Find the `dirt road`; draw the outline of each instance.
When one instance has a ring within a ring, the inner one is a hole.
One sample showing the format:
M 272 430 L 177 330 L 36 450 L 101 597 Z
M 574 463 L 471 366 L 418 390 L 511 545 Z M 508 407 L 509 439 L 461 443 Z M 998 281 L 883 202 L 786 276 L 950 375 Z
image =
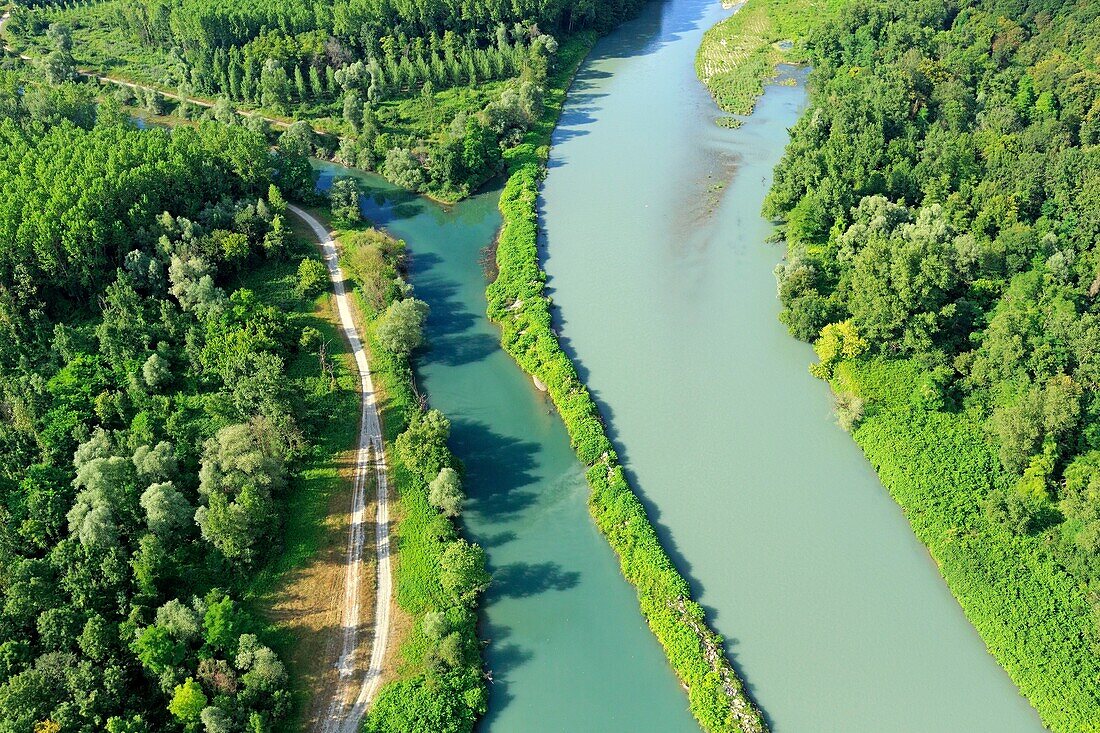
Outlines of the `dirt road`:
M 377 401 L 371 378 L 367 356 L 357 330 L 342 271 L 339 265 L 336 244 L 331 235 L 317 219 L 297 206 L 290 205 L 290 210 L 310 226 L 320 243 L 334 289 L 341 326 L 355 359 L 360 376 L 361 393 L 360 431 L 351 511 L 352 517 L 347 545 L 340 653 L 334 664 L 338 672 L 338 683 L 332 691 L 327 712 L 317 726 L 320 733 L 355 733 L 368 706 L 379 688 L 389 635 L 392 588 L 387 471 Z M 361 593 L 364 571 L 364 555 L 368 548 L 367 485 L 373 472 L 377 493 L 374 546 L 377 558 L 376 603 L 370 641 L 369 663 L 364 671 L 359 655 L 364 641 L 361 637 Z

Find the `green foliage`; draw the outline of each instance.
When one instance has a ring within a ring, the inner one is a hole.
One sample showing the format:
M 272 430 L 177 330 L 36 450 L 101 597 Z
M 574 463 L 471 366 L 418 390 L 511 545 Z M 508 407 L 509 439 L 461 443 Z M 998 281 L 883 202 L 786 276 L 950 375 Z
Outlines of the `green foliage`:
M 185 682 L 175 688 L 172 699 L 169 705 L 169 709 L 173 716 L 183 724 L 187 730 L 195 730 L 200 720 L 200 716 L 207 704 L 208 700 L 198 683 L 193 678 L 188 678 Z
M 278 557 L 286 498 L 295 494 L 308 446 L 302 436 L 331 403 L 316 360 L 301 366 L 295 347 L 306 305 L 295 295 L 291 246 L 259 254 L 276 216 L 258 194 L 268 190 L 277 151 L 243 127 L 203 123 L 192 129 L 138 131 L 108 109 L 86 108 L 76 85 L 51 89 L 29 83 L 25 95 L 6 98 L 0 83 L 0 156 L 8 163 L 0 173 L 0 247 L 3 330 L 0 371 L 0 563 L 5 602 L 0 607 L 0 730 L 27 731 L 48 720 L 68 729 L 143 733 L 232 722 L 232 730 L 269 730 L 284 723 L 289 711 L 288 676 L 269 648 L 260 667 L 237 665 L 239 640 L 260 625 L 242 602 L 252 576 Z M 233 287 L 245 276 L 264 293 Z
M 950 587 L 988 646 L 1053 731 L 1078 731 L 1100 726 L 1095 649 L 1100 640 L 1095 601 L 1100 584 L 1095 499 L 1091 487 L 1092 455 L 1100 447 L 1098 378 L 1100 226 L 1094 212 L 1100 199 L 1100 152 L 1090 115 L 1100 102 L 1095 41 L 1100 29 L 1096 15 L 1075 4 L 1042 3 L 1025 9 L 997 0 L 960 5 L 857 0 L 807 35 L 804 50 L 814 67 L 810 107 L 796 126 L 765 203 L 765 214 L 785 223 L 788 261 L 777 270 L 784 321 L 798 338 L 813 339 L 815 329 L 849 322 L 866 344 L 867 355 L 844 355 L 839 338 L 819 339 L 818 376 L 831 377 L 841 400 L 863 402 L 862 421 L 845 420 L 939 564 Z
M 383 345 L 378 335 L 392 305 L 412 302 L 408 285 L 397 276 L 404 245 L 373 229 L 339 233 L 343 262 L 355 285 L 355 293 L 368 320 L 367 333 L 372 356 L 372 375 L 386 397 L 382 404 L 392 482 L 398 497 L 395 584 L 397 604 L 415 621 L 399 652 L 402 661 L 396 678 L 382 687 L 364 722 L 365 731 L 451 731 L 468 733 L 486 709 L 487 700 L 474 605 L 488 580 L 482 548 L 460 539 L 452 519 L 460 512 L 462 495 L 454 458 L 447 447 L 450 423 L 438 410 L 424 410 L 414 392 L 412 372 L 406 354 Z
M 479 546 L 460 539 L 449 544 L 441 555 L 440 562 L 440 581 L 444 592 L 464 604 L 471 606 L 475 603 L 478 595 L 488 587 L 489 577 L 485 567 L 486 557 L 484 550 Z
M 419 191 L 423 189 L 425 182 L 425 172 L 420 159 L 409 150 L 400 148 L 393 148 L 387 152 L 382 172 L 386 177 L 397 185 L 412 191 Z
M 358 291 L 365 305 L 373 315 L 386 309 L 387 305 L 405 294 L 405 284 L 398 274 L 398 268 L 403 257 L 404 243 L 390 238 L 375 229 L 348 232 L 342 235 L 343 258 L 342 263 L 356 281 Z
M 569 433 L 574 450 L 586 467 L 591 493 L 589 505 L 595 521 L 619 556 L 623 574 L 636 588 L 644 617 L 661 643 L 672 666 L 688 690 L 692 712 L 706 731 L 763 731 L 764 719 L 750 699 L 724 654 L 720 638 L 707 626 L 702 608 L 690 599 L 690 589 L 663 549 L 640 501 L 629 487 L 606 434 L 598 408 L 554 335 L 548 297 L 544 293 L 545 274 L 539 266 L 537 243 L 537 184 L 547 157 L 549 133 L 559 113 L 564 94 L 549 95 L 539 115 L 543 123 L 518 146 L 508 152 L 509 177 L 499 202 L 504 221 L 497 245 L 498 276 L 487 290 L 490 318 L 502 326 L 502 344 L 523 369 L 545 383 Z M 587 50 L 583 42 L 562 50 L 568 60 L 548 86 L 559 90 Z
M 317 259 L 307 258 L 302 260 L 298 267 L 296 289 L 297 293 L 302 297 L 308 300 L 313 300 L 328 288 L 329 282 L 329 276 L 328 269 L 324 263 Z
M 406 357 L 413 351 L 423 345 L 423 326 L 428 313 L 428 305 L 422 301 L 412 298 L 406 298 L 391 303 L 384 312 L 376 327 L 376 338 L 385 348 L 401 357 Z
M 538 113 L 530 101 L 539 97 L 548 70 L 555 65 L 562 34 L 608 29 L 635 12 L 644 0 L 522 2 L 518 3 L 476 2 L 459 7 L 449 0 L 432 0 L 413 7 L 385 0 L 344 0 L 334 5 L 313 0 L 212 3 L 207 0 L 171 0 L 152 9 L 123 0 L 100 0 L 90 5 L 51 5 L 16 13 L 8 27 L 19 50 L 38 58 L 48 74 L 57 79 L 70 78 L 76 65 L 147 86 L 141 89 L 120 88 L 121 103 L 143 105 L 148 111 L 187 120 L 199 116 L 263 131 L 265 115 L 277 124 L 288 120 L 317 129 L 307 150 L 346 164 L 380 171 L 402 186 L 451 201 L 465 196 L 502 171 L 502 149 L 512 146 Z M 300 148 L 281 161 L 294 170 L 279 172 L 279 186 L 290 196 L 308 196 Z M 46 16 L 72 24 L 76 59 L 45 36 Z M 195 99 L 175 105 L 164 97 L 168 91 Z M 213 102 L 212 110 L 200 107 L 198 102 Z
M 461 509 L 465 496 L 458 473 L 453 468 L 445 467 L 439 470 L 438 476 L 429 483 L 429 502 L 446 516 L 455 517 L 461 513 Z
M 811 373 L 820 378 L 828 378 L 837 362 L 843 359 L 852 359 L 857 357 L 867 350 L 868 344 L 860 335 L 856 327 L 849 321 L 827 324 L 822 330 L 820 336 L 814 345 L 814 349 L 820 359 L 819 363 L 811 366 Z
M 438 410 L 430 410 L 413 417 L 408 427 L 395 441 L 395 445 L 403 464 L 427 482 L 438 476 L 440 471 L 450 466 L 452 459 L 447 444 L 451 424 Z
M 476 719 L 475 712 L 447 687 L 431 680 L 423 678 L 397 682 L 382 689 L 363 729 L 368 733 L 460 733 L 471 730 Z
M 334 220 L 339 226 L 352 226 L 362 220 L 360 206 L 358 186 L 353 178 L 343 177 L 335 179 L 329 192 L 331 212 Z
M 200 472 L 199 494 L 207 502 L 196 511 L 195 518 L 203 537 L 230 559 L 250 563 L 257 556 L 259 543 L 273 534 L 276 517 L 274 501 L 285 486 L 285 446 L 273 427 L 264 420 L 255 420 L 249 424 L 237 424 L 224 427 L 207 443 Z

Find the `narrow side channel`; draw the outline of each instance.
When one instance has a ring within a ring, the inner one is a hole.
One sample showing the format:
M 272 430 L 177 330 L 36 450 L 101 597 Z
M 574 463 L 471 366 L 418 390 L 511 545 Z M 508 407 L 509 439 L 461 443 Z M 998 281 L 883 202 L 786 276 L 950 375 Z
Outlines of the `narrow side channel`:
M 618 570 L 616 558 L 587 515 L 584 470 L 571 449 L 567 433 L 548 399 L 499 347 L 499 329 L 486 319 L 484 256 L 502 222 L 497 207 L 499 190 L 482 194 L 453 207 L 441 207 L 393 187 L 376 176 L 360 174 L 329 164 L 319 164 L 322 176 L 355 175 L 364 191 L 363 211 L 374 224 L 405 240 L 411 256 L 409 278 L 417 295 L 432 307 L 425 330 L 430 346 L 417 356 L 417 382 L 431 404 L 451 418 L 451 448 L 464 464 L 469 501 L 463 516 L 464 534 L 487 550 L 493 581 L 481 604 L 486 663 L 491 673 L 489 711 L 479 728 L 496 733 L 554 733 L 565 730 L 631 731 L 661 733 L 698 730 L 687 709 L 687 701 L 638 611 L 637 602 Z

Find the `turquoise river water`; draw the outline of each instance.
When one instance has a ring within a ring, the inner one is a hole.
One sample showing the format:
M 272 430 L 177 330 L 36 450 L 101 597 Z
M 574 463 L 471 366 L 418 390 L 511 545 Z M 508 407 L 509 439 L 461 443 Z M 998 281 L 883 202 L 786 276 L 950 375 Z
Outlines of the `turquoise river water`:
M 580 71 L 554 138 L 549 174 L 542 191 L 543 251 L 564 342 L 599 400 L 622 456 L 661 532 L 776 732 L 1007 733 L 1043 730 L 1038 720 L 969 625 L 928 556 L 852 440 L 834 424 L 828 389 L 807 374 L 811 350 L 788 336 L 779 322 L 773 270 L 782 252 L 763 243 L 771 228 L 758 214 L 774 166 L 806 101 L 802 72 L 790 72 L 797 84 L 769 87 L 753 116 L 737 131 L 716 127 L 717 110 L 693 74 L 692 59 L 704 31 L 728 13 L 713 0 L 666 0 L 601 41 Z M 482 613 L 487 662 L 495 677 L 483 730 L 524 733 L 560 731 L 656 732 L 696 730 L 684 694 L 640 615 L 634 595 L 586 511 L 587 488 L 559 417 L 498 344 L 499 331 L 485 319 L 483 256 L 500 223 L 495 190 L 447 209 L 399 191 L 375 176 L 362 175 L 364 213 L 409 244 L 412 285 L 432 309 L 427 328 L 430 346 L 418 359 L 418 379 L 430 402 L 453 421 L 452 447 L 467 467 L 466 533 L 487 548 L 494 580 Z M 344 168 L 319 163 L 322 188 Z
M 587 485 L 560 419 L 549 402 L 499 346 L 499 330 L 485 318 L 485 276 L 481 261 L 500 224 L 497 191 L 480 195 L 448 210 L 399 191 L 375 176 L 358 175 L 364 189 L 363 210 L 371 220 L 407 242 L 412 255 L 410 276 L 417 295 L 432 307 L 426 329 L 430 347 L 418 356 L 417 378 L 431 405 L 448 416 L 452 424 L 451 448 L 466 466 L 466 488 L 470 496 L 463 519 L 466 534 L 486 548 L 494 579 L 483 605 L 482 637 L 491 640 L 485 652 L 494 681 L 490 688 L 490 711 L 480 728 L 495 731 L 689 731 L 695 728 L 684 696 L 658 645 L 641 618 L 632 588 L 623 580 L 614 555 L 589 518 L 586 502 Z M 351 174 L 331 164 L 319 164 L 323 188 L 334 173 Z

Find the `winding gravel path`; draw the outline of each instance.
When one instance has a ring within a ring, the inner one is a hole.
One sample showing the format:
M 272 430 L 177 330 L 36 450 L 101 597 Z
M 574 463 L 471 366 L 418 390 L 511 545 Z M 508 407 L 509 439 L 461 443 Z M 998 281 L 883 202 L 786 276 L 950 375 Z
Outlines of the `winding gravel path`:
M 361 400 L 359 443 L 351 511 L 352 515 L 345 561 L 345 590 L 342 613 L 342 648 L 337 662 L 338 679 L 325 715 L 319 726 L 320 733 L 355 733 L 368 706 L 380 686 L 390 627 L 390 610 L 392 590 L 387 472 L 376 395 L 372 383 L 367 356 L 356 327 L 338 260 L 336 244 L 331 235 L 317 219 L 297 206 L 289 205 L 290 210 L 308 224 L 321 244 L 323 255 L 334 289 L 342 329 L 354 355 L 360 376 Z M 364 673 L 356 659 L 360 643 L 361 608 L 360 599 L 364 572 L 363 563 L 368 521 L 366 505 L 367 481 L 373 468 L 377 486 L 377 513 L 375 517 L 375 546 L 377 550 L 377 574 L 376 601 L 369 665 Z

